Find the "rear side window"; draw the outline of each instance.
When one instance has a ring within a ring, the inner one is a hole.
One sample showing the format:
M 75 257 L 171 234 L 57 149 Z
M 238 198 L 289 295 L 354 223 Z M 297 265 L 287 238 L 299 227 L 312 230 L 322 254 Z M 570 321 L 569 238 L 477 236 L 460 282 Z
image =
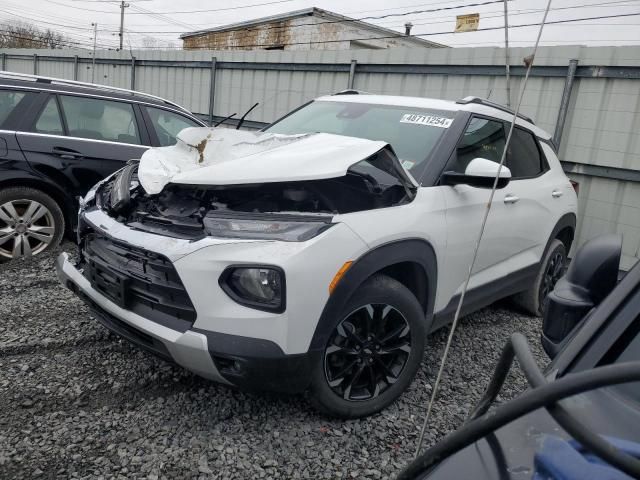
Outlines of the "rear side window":
M 141 141 L 132 105 L 128 103 L 82 97 L 68 96 L 60 96 L 64 117 L 66 121 L 69 136 L 92 139 L 140 145 Z
M 514 128 L 512 138 L 507 152 L 506 165 L 511 171 L 512 179 L 525 178 L 538 176 L 546 169 L 546 164 L 543 160 L 537 142 L 532 133 L 526 131 L 518 128 Z
M 20 101 L 24 98 L 25 94 L 24 92 L 21 92 L 9 90 L 0 90 L 0 127 L 2 127 L 4 123 Z
M 181 130 L 191 127 L 201 127 L 201 125 L 186 117 L 166 110 L 155 108 L 147 107 L 151 122 L 159 141 L 160 146 L 170 146 L 176 144 L 176 137 Z
M 456 148 L 454 159 L 448 165 L 447 170 L 459 173 L 464 173 L 467 166 L 474 158 L 482 158 L 499 163 L 504 150 L 506 140 L 504 124 L 500 121 L 475 117 L 472 118 Z
M 39 133 L 59 135 L 63 135 L 64 133 L 61 119 L 56 99 L 52 96 L 48 101 L 35 124 L 34 130 Z

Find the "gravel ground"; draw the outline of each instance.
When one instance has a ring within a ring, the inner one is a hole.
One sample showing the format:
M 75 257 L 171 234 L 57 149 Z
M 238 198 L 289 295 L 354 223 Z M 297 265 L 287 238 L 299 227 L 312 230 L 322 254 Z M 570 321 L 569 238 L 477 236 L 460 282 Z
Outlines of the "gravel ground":
M 269 478 L 393 478 L 412 456 L 447 334 L 443 329 L 431 337 L 422 368 L 409 391 L 397 402 L 379 414 L 363 420 L 341 421 L 324 418 L 309 407 L 302 396 L 281 397 L 267 394 L 243 393 L 202 379 L 176 366 L 170 365 L 115 338 L 90 317 L 86 307 L 58 283 L 52 264 L 59 250 L 29 260 L 0 265 L 0 477 L 5 478 L 212 478 L 228 479 Z M 507 305 L 496 305 L 463 319 L 456 334 L 425 444 L 430 445 L 458 426 L 481 395 L 504 342 L 512 332 L 519 331 L 527 335 L 540 363 L 545 361 L 538 342 L 541 320 L 517 313 Z M 508 399 L 525 388 L 522 376 L 513 374 L 501 396 Z

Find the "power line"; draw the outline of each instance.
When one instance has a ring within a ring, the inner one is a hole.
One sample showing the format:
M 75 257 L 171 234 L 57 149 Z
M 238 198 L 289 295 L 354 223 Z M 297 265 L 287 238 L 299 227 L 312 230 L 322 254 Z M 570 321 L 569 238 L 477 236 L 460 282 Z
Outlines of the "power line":
M 276 0 L 272 1 L 241 6 L 229 7 L 218 9 L 214 9 L 198 10 L 182 12 L 157 12 L 158 14 L 191 13 L 217 12 L 235 10 L 254 7 L 285 3 L 291 2 L 295 0 Z M 48 0 L 52 3 L 71 8 L 79 9 L 85 11 L 89 11 L 103 13 L 118 13 L 116 12 L 101 10 L 89 9 L 82 7 L 78 7 L 57 2 L 53 0 Z M 143 12 L 131 12 L 128 14 L 143 14 Z M 111 3 L 113 0 L 107 0 L 107 2 L 99 2 L 102 3 Z
M 348 41 L 360 41 L 403 38 L 405 36 L 400 33 L 396 35 L 390 36 L 364 37 L 336 40 L 304 41 L 306 42 L 293 42 L 281 44 L 282 46 L 286 46 L 316 44 L 332 43 Z M 570 19 L 551 21 L 546 22 L 546 25 L 555 24 L 567 23 L 579 21 L 583 21 L 639 16 L 640 12 L 635 13 L 621 14 Z M 445 32 L 437 32 L 411 35 L 417 37 L 423 37 L 452 34 L 456 33 L 462 35 L 454 31 L 447 31 Z M 525 23 L 527 24 L 510 25 L 509 29 L 536 26 L 540 23 Z M 269 47 L 273 44 L 252 44 L 250 45 L 243 45 L 236 48 L 259 47 Z M 480 31 L 503 30 L 503 26 L 491 27 L 480 28 L 475 31 Z M 195 47 L 188 50 L 207 50 L 207 47 Z M 474 32 L 462 32 L 465 33 L 476 33 Z
M 495 0 L 478 4 L 467 4 L 441 8 L 389 14 L 380 16 L 372 16 L 338 20 L 331 20 L 322 22 L 308 23 L 304 23 L 286 26 L 275 25 L 263 27 L 263 30 L 273 30 L 298 28 L 308 26 L 315 26 L 328 24 L 358 22 L 363 20 L 380 19 L 395 16 L 404 16 L 422 13 L 432 13 L 437 11 L 462 8 L 466 8 L 471 6 L 483 5 L 497 3 L 503 4 L 503 0 Z M 188 32 L 180 31 L 152 31 L 130 30 L 131 33 L 181 34 Z M 615 0 L 608 2 L 600 2 L 599 6 L 605 6 L 623 3 L 636 2 L 639 0 Z M 510 16 L 522 15 L 544 11 L 544 9 L 528 9 L 514 12 L 522 12 L 510 14 Z M 552 12 L 585 7 L 590 5 L 583 4 L 564 7 L 552 8 Z M 433 19 L 425 19 L 427 22 L 419 23 L 414 23 L 414 25 L 422 25 L 432 23 L 448 23 L 446 22 L 431 22 L 435 19 L 448 17 L 436 17 Z M 481 18 L 502 18 L 503 14 L 499 15 Z M 493 13 L 502 12 L 502 10 L 496 10 L 483 13 Z M 633 7 L 637 5 L 619 5 L 623 6 Z M 398 32 L 399 35 L 404 36 L 403 32 Z M 201 33 L 205 33 L 207 29 L 203 29 Z M 414 34 L 413 36 L 418 36 L 422 34 Z M 517 0 L 507 0 L 511 2 Z M 376 23 L 372 25 L 378 26 Z
M 285 29 L 309 26 L 315 26 L 322 25 L 326 23 L 337 23 L 357 21 L 368 18 L 363 16 L 362 18 L 336 21 L 332 21 L 300 24 L 287 26 L 269 26 L 264 29 Z M 424 22 L 417 22 L 412 20 L 413 26 L 441 23 L 449 23 L 452 21 L 450 17 L 441 17 L 426 18 Z M 147 34 L 179 34 L 186 33 L 182 31 L 152 30 L 146 31 L 140 30 L 129 30 L 130 33 Z M 516 16 L 542 12 L 545 9 L 524 9 L 522 10 L 515 10 L 509 14 L 510 18 Z M 615 0 L 607 2 L 602 2 L 597 5 L 600 7 L 605 7 L 622 3 L 637 2 L 640 0 Z M 482 13 L 499 13 L 498 15 L 482 16 L 481 19 L 504 18 L 503 9 L 484 12 Z M 559 11 L 578 8 L 582 8 L 589 5 L 575 5 L 564 7 L 552 8 L 551 11 Z M 631 5 L 617 5 L 621 7 L 636 7 L 637 5 L 629 4 Z M 433 21 L 439 19 L 447 19 L 443 21 Z M 421 34 L 413 34 L 410 36 L 417 36 Z M 397 32 L 403 36 L 405 35 L 401 32 Z M 371 25 L 378 26 L 376 23 Z M 383 28 L 392 28 L 390 26 Z M 399 25 L 400 27 L 405 25 Z

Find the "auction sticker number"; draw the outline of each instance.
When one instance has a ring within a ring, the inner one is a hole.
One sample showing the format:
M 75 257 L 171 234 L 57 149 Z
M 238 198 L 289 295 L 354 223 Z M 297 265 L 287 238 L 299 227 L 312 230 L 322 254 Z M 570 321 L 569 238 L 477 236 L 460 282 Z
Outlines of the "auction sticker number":
M 453 120 L 448 118 L 427 115 L 415 114 L 404 114 L 401 118 L 400 122 L 403 123 L 420 124 L 418 125 L 433 126 L 443 128 L 449 128 Z

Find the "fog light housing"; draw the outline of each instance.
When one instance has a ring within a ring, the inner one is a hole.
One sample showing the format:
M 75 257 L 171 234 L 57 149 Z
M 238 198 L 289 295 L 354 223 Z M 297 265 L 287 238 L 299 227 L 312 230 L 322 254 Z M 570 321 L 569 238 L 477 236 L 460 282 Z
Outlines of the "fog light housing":
M 285 310 L 285 277 L 282 269 L 274 266 L 246 265 L 228 267 L 222 274 L 219 281 L 221 287 L 233 300 L 242 305 L 260 310 L 281 313 Z

